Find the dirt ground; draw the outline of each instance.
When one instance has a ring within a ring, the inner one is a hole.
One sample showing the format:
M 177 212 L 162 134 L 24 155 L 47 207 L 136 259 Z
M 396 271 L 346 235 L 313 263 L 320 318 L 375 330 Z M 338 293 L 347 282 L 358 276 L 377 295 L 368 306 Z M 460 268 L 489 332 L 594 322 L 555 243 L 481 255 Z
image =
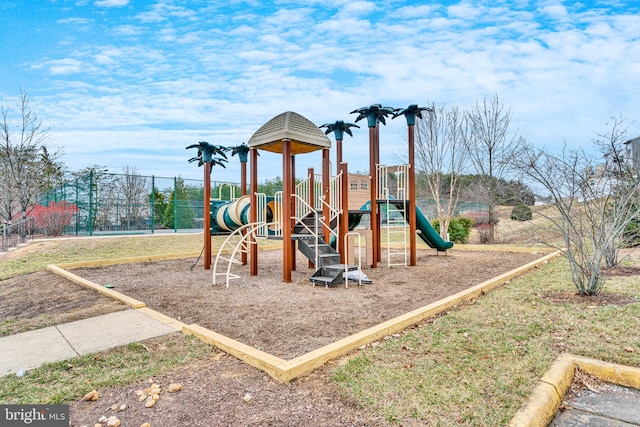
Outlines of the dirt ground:
M 4 336 L 96 316 L 126 309 L 126 306 L 93 291 L 74 284 L 52 273 L 45 271 L 42 271 L 23 276 L 18 276 L 0 282 L 0 336 Z
M 374 283 L 367 285 L 352 284 L 335 288 L 315 287 L 308 280 L 312 272 L 300 255 L 292 283 L 282 283 L 281 251 L 261 253 L 259 276 L 248 276 L 248 267 L 234 265 L 233 271 L 242 277 L 231 282 L 229 287 L 212 284 L 212 271 L 203 270 L 202 263 L 190 271 L 193 259 L 75 269 L 74 273 L 145 302 L 149 307 L 187 323 L 196 323 L 283 358 L 289 359 L 477 284 L 540 257 L 542 253 L 473 252 L 453 249 L 446 256 L 431 250 L 419 251 L 417 268 L 384 267 L 363 270 Z M 254 368 L 212 349 L 211 358 L 194 362 L 152 380 L 165 388 L 172 382 L 183 383 L 183 390 L 174 394 L 164 393 L 156 406 L 148 410 L 138 401 L 135 390 L 150 386 L 147 382 L 98 391 L 102 397 L 96 402 L 77 401 L 71 404 L 71 426 L 92 426 L 103 416 L 116 415 L 125 426 L 139 426 L 147 421 L 152 425 L 193 426 L 374 426 L 386 425 L 379 417 L 359 407 L 357 403 L 342 395 L 328 378 L 336 361 L 288 384 L 281 384 Z M 0 336 L 123 309 L 125 307 L 48 272 L 40 272 L 0 282 Z M 150 351 L 162 346 L 164 337 L 143 342 Z M 125 411 L 113 411 L 111 405 L 128 405 Z
M 192 259 L 77 269 L 73 273 L 102 285 L 112 285 L 115 290 L 144 302 L 151 308 L 188 324 L 195 323 L 284 359 L 291 359 L 365 329 L 468 288 L 540 257 L 542 254 L 458 251 L 453 250 L 446 255 L 437 255 L 436 251 L 424 251 L 419 254 L 418 266 L 368 269 L 364 273 L 374 282 L 369 285 L 354 284 L 330 288 L 312 285 L 308 280 L 314 270 L 307 267 L 306 259 L 298 256 L 297 269 L 293 275 L 293 283 L 282 283 L 281 251 L 270 251 L 259 254 L 259 276 L 249 276 L 247 266 L 233 266 L 233 271 L 243 277 L 231 281 L 229 287 L 212 284 L 212 272 L 197 266 L 189 272 Z

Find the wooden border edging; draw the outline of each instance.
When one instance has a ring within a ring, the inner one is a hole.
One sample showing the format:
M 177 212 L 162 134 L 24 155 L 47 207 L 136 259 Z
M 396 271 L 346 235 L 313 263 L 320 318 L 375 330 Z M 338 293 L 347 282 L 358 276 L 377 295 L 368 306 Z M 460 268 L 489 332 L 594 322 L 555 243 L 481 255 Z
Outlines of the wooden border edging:
M 362 346 L 378 340 L 388 335 L 395 333 L 454 307 L 463 302 L 477 297 L 532 269 L 536 268 L 559 256 L 562 252 L 556 251 L 515 269 L 450 296 L 399 316 L 317 349 L 290 360 L 285 360 L 237 341 L 196 324 L 187 325 L 146 307 L 144 303 L 75 275 L 60 267 L 73 268 L 124 263 L 123 259 L 108 261 L 87 262 L 46 266 L 47 270 L 60 275 L 74 282 L 122 302 L 188 335 L 194 335 L 203 341 L 213 345 L 250 365 L 262 370 L 274 378 L 286 382 L 301 376 L 321 366 L 328 361 L 344 355 Z M 140 262 L 163 259 L 176 259 L 169 255 L 159 257 L 135 257 Z
M 146 304 L 140 301 L 118 292 L 111 289 L 106 288 L 95 283 L 80 277 L 61 268 L 55 265 L 48 265 L 46 270 L 59 275 L 75 283 L 95 291 L 111 298 L 119 301 L 133 308 L 137 309 L 146 307 Z
M 546 427 L 551 422 L 571 385 L 576 366 L 582 371 L 608 382 L 629 387 L 640 388 L 640 368 L 622 365 L 565 353 L 559 356 L 551 367 L 543 376 L 523 405 L 509 422 L 507 427 Z
M 464 301 L 475 298 L 515 277 L 541 265 L 558 256 L 561 252 L 554 252 L 532 262 L 465 290 L 377 325 L 288 361 L 281 366 L 283 376 L 276 378 L 283 381 L 289 381 L 302 375 L 322 365 L 327 361 L 343 355 L 357 348 L 399 331 L 449 309 Z

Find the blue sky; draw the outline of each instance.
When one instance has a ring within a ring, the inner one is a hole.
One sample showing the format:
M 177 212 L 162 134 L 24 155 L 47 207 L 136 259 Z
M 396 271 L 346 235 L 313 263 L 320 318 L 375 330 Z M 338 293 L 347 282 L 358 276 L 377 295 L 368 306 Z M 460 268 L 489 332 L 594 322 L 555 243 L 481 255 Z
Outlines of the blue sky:
M 284 111 L 296 111 L 318 125 L 339 120 L 354 122 L 351 110 L 377 103 L 398 108 L 411 104 L 457 106 L 463 109 L 495 93 L 512 111 L 511 129 L 538 146 L 586 146 L 597 133 L 605 132 L 610 116 L 625 117 L 630 125 L 629 138 L 640 135 L 639 119 L 640 81 L 640 6 L 636 0 L 586 1 L 471 0 L 458 2 L 325 0 L 289 1 L 3 0 L 0 4 L 0 98 L 6 107 L 15 107 L 20 89 L 31 95 L 31 106 L 46 123 L 54 125 L 48 145 L 64 149 L 63 161 L 74 171 L 94 164 L 106 166 L 112 172 L 121 172 L 124 165 L 135 166 L 140 174 L 201 179 L 202 169 L 186 161 L 195 154 L 184 147 L 202 140 L 231 147 L 246 141 L 265 122 Z M 381 129 L 381 162 L 394 165 L 406 149 L 406 122 L 400 117 Z M 368 169 L 368 134 L 365 123 L 345 138 L 344 158 L 352 171 Z M 259 175 L 262 180 L 282 174 L 280 157 L 266 153 L 259 158 Z M 214 169 L 214 179 L 239 181 L 239 163 L 234 157 L 226 169 Z M 300 155 L 296 163 L 299 175 L 309 166 L 320 168 L 320 155 Z

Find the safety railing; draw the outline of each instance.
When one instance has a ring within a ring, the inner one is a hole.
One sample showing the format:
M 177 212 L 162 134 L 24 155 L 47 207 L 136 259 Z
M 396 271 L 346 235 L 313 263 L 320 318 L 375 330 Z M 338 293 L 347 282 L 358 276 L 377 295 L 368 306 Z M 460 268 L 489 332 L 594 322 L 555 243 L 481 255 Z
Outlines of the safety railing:
M 235 186 L 232 184 L 226 182 L 222 182 L 218 187 L 218 197 L 213 197 L 213 200 L 223 200 L 222 196 L 223 194 L 223 188 L 228 187 L 229 189 L 229 198 L 228 200 L 232 201 L 236 199 L 235 194 Z
M 308 177 L 296 185 L 295 190 L 295 218 L 302 218 L 314 211 L 310 197 L 310 189 L 313 184 L 310 177 Z
M 34 218 L 27 218 L 15 224 L 4 222 L 2 229 L 2 239 L 0 245 L 0 251 L 4 252 L 25 242 L 28 240 L 33 240 L 35 232 L 34 222 Z
M 357 244 L 358 260 L 357 268 L 358 274 L 358 284 L 362 286 L 362 252 L 361 237 L 360 233 L 354 231 L 350 231 L 345 234 L 344 239 L 345 256 L 344 273 L 348 277 L 345 277 L 345 288 L 348 288 L 349 277 L 348 276 L 349 272 L 348 268 L 349 268 L 350 255 L 348 251 L 348 240 L 349 236 L 354 236 L 354 251 Z M 355 238 L 355 237 L 357 237 L 357 243 Z

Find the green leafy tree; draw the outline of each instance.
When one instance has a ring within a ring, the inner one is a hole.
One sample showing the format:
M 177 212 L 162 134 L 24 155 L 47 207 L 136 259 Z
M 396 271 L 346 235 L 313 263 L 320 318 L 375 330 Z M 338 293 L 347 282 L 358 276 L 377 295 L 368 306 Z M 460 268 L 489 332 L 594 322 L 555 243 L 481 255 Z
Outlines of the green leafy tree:
M 513 207 L 510 218 L 517 221 L 527 221 L 532 220 L 532 211 L 530 207 L 524 204 L 520 204 L 514 207 Z
M 164 215 L 168 206 L 165 195 L 161 192 L 154 186 L 152 190 L 152 194 L 149 194 L 148 199 L 150 203 L 153 202 L 154 220 L 154 224 L 163 224 Z
M 163 223 L 166 227 L 179 229 L 192 228 L 194 223 L 194 212 L 189 202 L 189 198 L 187 189 L 183 178 L 176 178 L 174 191 L 170 194 L 163 218 Z
M 469 218 L 459 216 L 451 218 L 448 227 L 449 238 L 452 242 L 460 244 L 468 243 L 468 239 L 470 234 L 471 229 L 473 225 L 473 220 Z M 432 225 L 437 232 L 440 233 L 440 222 L 437 220 L 432 221 Z

